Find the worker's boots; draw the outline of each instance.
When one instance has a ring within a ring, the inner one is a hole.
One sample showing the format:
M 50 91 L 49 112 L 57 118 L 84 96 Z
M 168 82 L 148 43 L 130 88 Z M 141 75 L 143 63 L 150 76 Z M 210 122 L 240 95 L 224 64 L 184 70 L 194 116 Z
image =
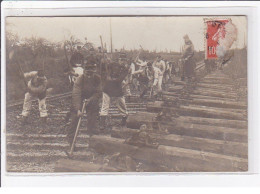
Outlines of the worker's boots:
M 154 95 L 154 99 L 157 100 L 161 100 L 162 96 L 162 92 L 160 91 L 158 91 L 157 94 Z
M 121 126 L 124 126 L 122 127 L 126 126 L 127 116 L 123 116 L 121 122 Z
M 28 117 L 29 116 L 23 116 L 21 122 L 22 125 L 26 125 L 29 124 Z
M 107 127 L 107 117 L 105 116 L 100 116 L 99 129 L 101 130 L 105 130 Z
M 41 122 L 40 120 L 42 126 L 40 127 L 42 127 L 39 131 L 40 134 L 44 134 L 47 133 L 48 130 L 46 125 L 47 123 L 47 117 L 42 117 L 40 118 Z
M 41 123 L 45 125 L 47 122 L 47 117 L 41 117 Z

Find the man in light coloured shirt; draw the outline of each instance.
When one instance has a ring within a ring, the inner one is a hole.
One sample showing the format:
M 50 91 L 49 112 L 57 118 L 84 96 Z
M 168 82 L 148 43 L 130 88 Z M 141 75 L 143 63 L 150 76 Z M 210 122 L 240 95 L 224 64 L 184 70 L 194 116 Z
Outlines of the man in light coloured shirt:
M 161 56 L 158 56 L 154 64 L 152 65 L 160 69 L 162 73 L 163 75 L 166 69 L 166 65 L 165 62 L 162 58 Z
M 141 67 L 146 67 L 148 62 L 147 62 L 145 58 L 142 59 L 144 60 L 138 59 L 137 61 L 137 65 L 139 65 Z
M 126 79 L 123 83 L 125 86 L 126 91 L 126 95 L 129 96 L 131 95 L 131 92 L 129 84 L 133 84 L 136 90 L 137 90 L 138 86 L 136 85 L 138 85 L 137 81 L 138 83 L 138 78 L 139 76 L 144 70 L 147 65 L 147 62 L 142 60 L 138 59 L 136 63 L 135 62 L 131 62 L 130 67 L 130 72 Z M 138 67 L 139 65 L 139 69 Z
M 156 60 L 153 64 L 154 74 L 154 81 L 153 85 L 154 87 L 157 86 L 158 93 L 161 93 L 162 91 L 162 87 L 163 77 L 166 67 L 165 63 L 162 59 L 161 56 L 158 56 Z
M 40 115 L 40 117 L 43 123 L 46 123 L 48 114 L 47 113 L 46 105 L 47 85 L 47 79 L 44 74 L 43 70 L 37 70 L 39 71 L 34 71 L 26 73 L 22 73 L 22 75 L 27 82 L 28 80 L 27 87 L 27 91 L 25 95 L 23 106 L 22 117 L 23 115 L 22 122 L 23 125 L 28 124 L 28 120 L 29 114 L 32 108 L 32 100 L 34 99 L 38 99 Z

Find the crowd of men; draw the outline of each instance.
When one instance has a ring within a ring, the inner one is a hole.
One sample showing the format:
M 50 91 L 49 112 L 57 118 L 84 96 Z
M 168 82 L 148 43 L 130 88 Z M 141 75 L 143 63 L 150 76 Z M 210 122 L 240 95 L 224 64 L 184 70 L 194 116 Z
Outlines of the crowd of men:
M 87 127 L 89 135 L 98 134 L 100 130 L 105 130 L 107 127 L 107 119 L 109 115 L 109 108 L 112 100 L 116 100 L 116 105 L 122 116 L 121 125 L 125 126 L 128 115 L 125 97 L 135 94 L 142 98 L 147 95 L 151 98 L 160 98 L 165 83 L 169 83 L 180 70 L 180 76 L 183 81 L 191 79 L 194 75 L 195 63 L 193 59 L 194 51 L 193 45 L 187 34 L 184 37 L 184 47 L 181 60 L 182 64 L 181 69 L 178 65 L 178 62 L 170 62 L 158 55 L 153 61 L 147 61 L 145 57 L 141 58 L 138 56 L 134 59 L 128 59 L 125 53 L 121 53 L 118 59 L 111 59 L 104 52 L 101 58 L 95 56 L 94 49 L 90 49 L 88 57 L 85 57 L 81 52 L 81 47 L 78 45 L 76 50 L 72 55 L 69 61 L 69 67 L 65 72 L 69 79 L 72 87 L 72 97 L 70 110 L 66 117 L 66 121 L 71 120 L 68 132 L 68 140 L 71 145 L 78 123 L 79 119 L 85 111 L 87 118 Z M 23 73 L 23 76 L 27 82 L 28 89 L 25 96 L 22 114 L 22 124 L 27 124 L 32 104 L 31 103 L 33 98 L 38 99 L 40 115 L 42 122 L 46 123 L 47 113 L 46 105 L 47 85 L 47 79 L 42 69 L 35 72 Z M 101 108 L 99 105 L 101 102 Z

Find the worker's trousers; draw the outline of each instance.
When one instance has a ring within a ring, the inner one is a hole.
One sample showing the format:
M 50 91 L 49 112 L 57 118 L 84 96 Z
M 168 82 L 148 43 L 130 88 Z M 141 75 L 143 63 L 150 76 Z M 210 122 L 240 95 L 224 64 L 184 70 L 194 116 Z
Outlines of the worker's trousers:
M 31 93 L 27 92 L 25 95 L 25 97 L 23 107 L 22 116 L 23 116 L 27 117 L 29 114 L 31 110 L 32 106 L 32 102 L 34 99 L 38 99 L 39 109 L 40 113 L 40 117 L 46 117 L 48 116 L 47 112 L 46 103 L 46 97 L 42 99 L 39 99 L 39 98 L 32 95 Z
M 159 75 L 158 77 L 159 78 L 154 80 L 154 84 L 152 85 L 157 86 L 157 91 L 160 92 L 162 91 L 162 85 L 163 79 L 163 75 Z
M 83 112 L 83 113 L 86 112 L 87 120 L 86 127 L 87 125 L 87 130 L 88 134 L 92 134 L 97 131 L 97 121 L 99 109 L 99 104 L 98 106 L 99 100 L 99 98 L 92 98 L 86 106 L 84 111 Z M 71 109 L 70 115 L 71 117 L 71 121 L 69 129 L 67 135 L 68 139 L 70 143 L 71 144 L 75 135 L 75 134 L 79 120 L 79 118 L 77 114 L 77 110 Z
M 100 112 L 100 116 L 107 116 L 108 114 L 109 109 L 111 100 L 112 99 L 108 96 L 109 95 L 103 92 L 102 103 L 101 111 Z M 125 97 L 123 96 L 121 97 L 113 97 L 116 101 L 116 105 L 119 110 L 123 116 L 127 116 L 128 114 L 126 108 Z

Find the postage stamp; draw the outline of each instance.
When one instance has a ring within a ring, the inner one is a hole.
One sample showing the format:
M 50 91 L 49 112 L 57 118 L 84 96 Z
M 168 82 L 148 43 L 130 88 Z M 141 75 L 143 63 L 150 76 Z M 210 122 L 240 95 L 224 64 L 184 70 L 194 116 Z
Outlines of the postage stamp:
M 233 43 L 237 38 L 237 29 L 235 25 L 233 24 L 231 19 L 204 19 L 205 24 L 206 28 L 205 35 L 205 57 L 208 59 L 214 59 L 223 58 L 231 47 Z

